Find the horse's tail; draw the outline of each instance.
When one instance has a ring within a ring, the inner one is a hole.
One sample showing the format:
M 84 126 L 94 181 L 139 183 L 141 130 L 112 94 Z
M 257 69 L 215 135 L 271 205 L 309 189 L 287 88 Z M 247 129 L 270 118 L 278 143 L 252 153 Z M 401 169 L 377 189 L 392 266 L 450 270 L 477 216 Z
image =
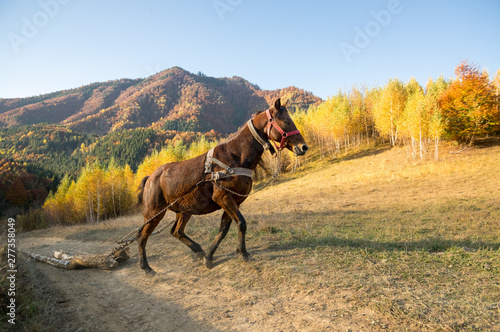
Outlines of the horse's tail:
M 143 202 L 143 199 L 144 189 L 147 179 L 148 181 L 149 176 L 145 176 L 141 181 L 140 185 L 139 186 L 139 192 L 137 198 L 138 198 L 138 202 L 137 202 L 136 206 L 141 206 Z

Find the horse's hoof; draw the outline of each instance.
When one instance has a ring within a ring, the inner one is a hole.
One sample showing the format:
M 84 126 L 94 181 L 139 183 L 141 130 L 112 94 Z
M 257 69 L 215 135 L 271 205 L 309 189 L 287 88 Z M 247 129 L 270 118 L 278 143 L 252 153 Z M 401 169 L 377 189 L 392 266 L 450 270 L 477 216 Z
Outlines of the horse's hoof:
M 205 252 L 201 251 L 202 252 L 197 252 L 196 255 L 199 259 L 204 260 L 205 258 Z
M 150 276 L 149 277 L 156 275 L 156 272 L 151 268 L 149 267 L 144 269 L 146 276 Z
M 206 258 L 204 258 L 204 262 L 205 266 L 209 269 L 212 269 L 213 267 L 213 260 L 209 260 Z
M 245 251 L 246 252 L 242 252 L 239 250 L 237 250 L 237 252 L 242 260 L 245 262 L 248 262 L 249 260 L 250 255 L 249 253 Z

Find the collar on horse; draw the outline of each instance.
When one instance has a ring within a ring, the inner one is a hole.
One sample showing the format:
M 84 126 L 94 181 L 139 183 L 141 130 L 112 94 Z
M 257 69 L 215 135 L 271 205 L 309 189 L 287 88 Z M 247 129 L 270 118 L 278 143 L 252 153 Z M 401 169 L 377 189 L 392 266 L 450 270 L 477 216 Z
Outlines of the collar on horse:
M 250 169 L 237 167 L 232 168 L 225 164 L 219 160 L 213 157 L 214 147 L 208 151 L 205 160 L 205 169 L 204 174 L 211 174 L 211 178 L 210 181 L 216 181 L 220 179 L 238 175 L 246 176 L 251 178 L 254 172 Z M 212 168 L 214 162 L 216 164 L 224 169 L 224 171 L 214 172 Z
M 300 133 L 300 130 L 294 130 L 289 132 L 285 132 L 274 120 L 274 119 L 270 113 L 270 109 L 265 110 L 268 122 L 264 131 L 267 136 L 267 141 L 262 138 L 257 132 L 255 127 L 253 124 L 252 119 L 249 119 L 247 123 L 250 130 L 254 138 L 263 146 L 264 150 L 270 150 L 273 154 L 277 151 L 280 151 L 284 149 L 288 137 Z M 269 142 L 271 140 L 270 133 L 273 126 L 281 135 L 281 139 L 279 147 L 273 140 L 275 151 L 271 151 L 270 148 L 271 146 Z

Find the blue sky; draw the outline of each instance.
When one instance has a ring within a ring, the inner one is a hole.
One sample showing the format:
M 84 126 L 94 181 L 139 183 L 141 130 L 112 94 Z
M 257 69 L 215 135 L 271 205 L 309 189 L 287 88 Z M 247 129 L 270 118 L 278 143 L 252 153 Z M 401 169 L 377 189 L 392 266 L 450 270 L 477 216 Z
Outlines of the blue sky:
M 293 85 L 310 91 L 323 98 L 356 85 L 382 85 L 395 76 L 405 82 L 414 76 L 423 86 L 430 76 L 452 78 L 455 66 L 467 58 L 493 75 L 500 67 L 500 0 L 459 1 L 392 0 L 372 1 L 191 0 L 84 0 L 0 0 L 0 98 L 25 97 L 113 79 L 145 77 L 176 65 L 192 72 L 200 71 L 210 76 L 220 77 L 238 75 L 265 89 L 275 89 Z

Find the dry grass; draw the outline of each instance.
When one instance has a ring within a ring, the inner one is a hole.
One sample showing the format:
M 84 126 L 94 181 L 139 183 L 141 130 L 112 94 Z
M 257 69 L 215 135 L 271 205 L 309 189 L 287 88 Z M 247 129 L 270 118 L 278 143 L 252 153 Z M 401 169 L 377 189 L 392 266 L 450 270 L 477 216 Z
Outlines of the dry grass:
M 404 150 L 381 147 L 360 151 L 336 160 L 310 162 L 297 173 L 282 177 L 278 183 L 259 192 L 242 205 L 242 212 L 248 221 L 247 244 L 252 257 L 249 263 L 244 264 L 234 257 L 238 233 L 233 227 L 217 252 L 213 270 L 207 270 L 189 260 L 189 250 L 169 236 L 156 238 L 148 244 L 151 264 L 164 273 L 157 282 L 164 280 L 185 292 L 182 305 L 192 311 L 191 316 L 209 317 L 220 330 L 354 330 L 469 331 L 500 330 L 500 166 L 500 145 L 488 145 L 467 150 L 459 154 L 441 152 L 441 161 L 409 162 Z M 78 226 L 31 232 L 28 236 L 47 237 L 55 235 L 77 241 L 110 241 L 120 237 L 141 223 L 141 217 L 137 215 L 94 225 Z M 206 249 L 217 232 L 220 213 L 194 218 L 187 227 L 188 234 Z M 199 294 L 190 295 L 193 284 L 202 289 L 220 288 L 225 291 L 211 294 L 217 304 L 211 307 L 206 303 L 193 306 Z
M 323 161 L 301 173 L 282 178 L 280 183 L 259 193 L 243 205 L 242 210 L 249 224 L 249 243 L 256 260 L 250 265 L 257 271 L 250 275 L 241 270 L 233 279 L 246 281 L 234 285 L 248 291 L 256 285 L 270 291 L 266 296 L 273 298 L 296 293 L 308 295 L 312 300 L 308 305 L 323 313 L 322 317 L 334 323 L 338 315 L 349 316 L 354 320 L 368 320 L 371 327 L 410 330 L 493 330 L 500 329 L 500 171 L 500 146 L 471 149 L 460 154 L 443 153 L 440 161 L 409 162 L 403 150 L 382 148 L 365 151 L 336 160 Z M 195 223 L 196 238 L 206 238 L 206 225 Z M 234 248 L 237 234 L 233 231 L 230 243 L 223 246 Z

